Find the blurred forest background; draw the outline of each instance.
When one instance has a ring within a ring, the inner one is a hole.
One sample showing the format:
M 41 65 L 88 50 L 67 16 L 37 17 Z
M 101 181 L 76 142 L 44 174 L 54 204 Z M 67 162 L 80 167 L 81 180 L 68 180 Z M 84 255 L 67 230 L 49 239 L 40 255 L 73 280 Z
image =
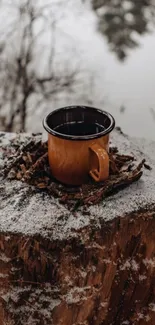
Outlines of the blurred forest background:
M 37 132 L 42 131 L 42 119 L 47 112 L 59 107 L 74 104 L 82 104 L 93 105 L 110 111 L 115 117 L 118 125 L 122 126 L 124 131 L 133 135 L 155 138 L 155 94 L 154 90 L 155 84 L 155 43 L 154 39 L 155 9 L 154 0 L 41 0 L 0 0 L 0 17 L 1 21 L 0 38 L 0 131 L 20 131 Z

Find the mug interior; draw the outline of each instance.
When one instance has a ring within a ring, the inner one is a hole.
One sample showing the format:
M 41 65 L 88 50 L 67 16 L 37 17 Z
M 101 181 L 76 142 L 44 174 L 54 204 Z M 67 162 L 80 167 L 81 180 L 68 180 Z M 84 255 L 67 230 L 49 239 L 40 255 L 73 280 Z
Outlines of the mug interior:
M 47 132 L 55 136 L 66 139 L 73 140 L 87 140 L 101 137 L 111 132 L 115 125 L 115 121 L 112 115 L 107 112 L 92 107 L 84 106 L 69 106 L 55 110 L 49 114 L 44 118 L 43 125 Z M 71 128 L 69 128 L 67 132 L 64 131 L 66 125 L 73 126 L 71 134 L 70 133 Z M 75 125 L 78 125 L 78 131 L 81 130 L 80 132 L 74 132 Z M 86 128 L 85 133 L 83 128 Z

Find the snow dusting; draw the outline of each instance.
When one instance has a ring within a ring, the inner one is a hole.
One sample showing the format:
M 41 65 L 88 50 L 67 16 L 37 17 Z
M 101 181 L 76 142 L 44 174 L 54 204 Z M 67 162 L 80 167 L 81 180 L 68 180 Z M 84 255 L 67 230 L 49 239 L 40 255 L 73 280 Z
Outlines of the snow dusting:
M 38 319 L 44 319 L 44 325 L 48 325 L 51 320 L 52 316 L 52 310 L 62 302 L 59 298 L 55 298 L 55 299 L 52 297 L 53 293 L 51 286 L 50 285 L 47 291 L 46 289 L 46 285 L 44 289 L 36 289 L 29 286 L 23 288 L 17 287 L 13 287 L 11 286 L 9 292 L 5 293 L 0 292 L 2 300 L 4 300 L 8 305 L 9 312 L 16 317 L 19 317 L 19 314 L 22 319 L 22 325 L 30 325 L 34 324 L 34 325 L 38 324 L 38 322 L 36 318 L 36 314 Z M 26 299 L 23 298 L 24 294 L 26 295 Z M 21 304 L 22 301 L 22 306 Z
M 5 254 L 1 252 L 0 255 L 0 261 L 5 262 L 3 263 L 7 263 L 10 262 L 10 258 L 8 258 Z
M 155 268 L 155 258 L 150 259 L 146 258 L 147 259 L 143 260 L 143 262 L 147 268 L 151 267 L 149 268 Z
M 127 269 L 127 270 L 131 269 L 130 270 L 136 271 L 135 272 L 139 270 L 139 266 L 137 262 L 133 259 L 128 259 L 128 261 L 127 259 L 123 265 L 121 265 L 120 270 L 123 271 Z
M 85 300 L 86 298 L 85 293 L 90 289 L 92 288 L 89 286 L 86 287 L 81 287 L 83 288 L 77 287 L 72 288 L 64 297 L 63 297 L 65 301 L 66 301 L 68 305 L 71 304 L 77 303 L 81 301 L 81 300 Z
M 100 219 L 104 219 L 105 221 L 109 221 L 118 216 L 122 217 L 125 213 L 129 213 L 150 205 L 155 204 L 155 143 L 153 142 L 130 138 L 121 134 L 117 129 L 113 134 L 112 141 L 114 145 L 118 146 L 119 151 L 125 153 L 133 153 L 137 158 L 138 161 L 145 157 L 147 163 L 152 169 L 144 169 L 144 174 L 140 180 L 129 187 L 106 199 L 98 205 L 90 206 L 83 215 L 82 206 L 78 212 L 72 212 L 58 202 L 58 200 L 45 193 L 36 191 L 33 187 L 19 181 L 12 181 L 1 178 L 0 189 L 1 202 L 0 217 L 0 232 L 7 233 L 17 233 L 25 235 L 41 235 L 47 238 L 58 239 L 62 239 L 71 236 L 77 236 L 77 231 L 95 222 L 96 226 L 100 227 Z M 0 133 L 0 148 L 7 150 L 11 150 L 12 146 L 12 138 L 22 143 L 30 140 L 30 135 L 21 135 Z M 2 149 L 1 154 L 1 168 L 5 159 Z M 136 264 L 131 267 L 136 268 Z
M 155 312 L 155 304 L 153 303 L 152 302 L 149 306 L 149 309 L 154 312 Z

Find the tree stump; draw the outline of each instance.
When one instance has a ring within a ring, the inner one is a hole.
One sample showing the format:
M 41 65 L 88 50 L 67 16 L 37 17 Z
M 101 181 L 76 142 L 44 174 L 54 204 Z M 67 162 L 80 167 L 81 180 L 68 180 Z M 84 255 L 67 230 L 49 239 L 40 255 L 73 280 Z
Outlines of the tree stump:
M 33 187 L 19 181 L 10 180 L 1 178 L 0 191 L 1 195 L 0 224 L 0 325 L 111 325 L 155 325 L 155 167 L 155 142 L 130 138 L 123 134 L 119 129 L 113 133 L 113 141 L 123 153 L 134 153 L 138 159 L 146 158 L 146 164 L 142 178 L 137 182 L 124 189 L 116 194 L 105 199 L 100 204 L 88 206 L 86 210 L 81 208 L 77 211 L 70 211 L 55 198 L 43 192 L 34 191 Z M 0 163 L 2 168 L 5 157 L 9 156 L 14 139 L 22 144 L 31 139 L 32 136 L 0 133 L 1 156 Z

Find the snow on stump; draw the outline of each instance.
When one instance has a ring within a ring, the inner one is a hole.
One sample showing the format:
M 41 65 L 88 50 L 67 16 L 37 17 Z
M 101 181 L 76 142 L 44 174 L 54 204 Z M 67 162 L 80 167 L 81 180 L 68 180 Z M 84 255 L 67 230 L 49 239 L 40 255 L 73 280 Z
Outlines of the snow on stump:
M 78 193 L 68 193 L 60 186 L 55 186 L 53 180 L 50 184 L 44 174 L 44 181 L 38 179 L 33 169 L 29 170 L 36 178 L 33 184 L 23 181 L 28 162 L 20 162 L 21 170 L 16 171 L 19 161 L 16 156 L 17 151 L 24 146 L 29 146 L 34 137 L 24 134 L 0 134 L 0 157 L 1 173 L 0 194 L 1 192 L 0 209 L 0 325 L 100 325 L 155 325 L 155 142 L 130 138 L 116 130 L 113 134 L 114 145 L 118 147 L 119 153 L 137 158 L 137 167 L 136 172 L 140 179 L 136 178 L 134 183 L 123 189 L 113 184 L 119 191 L 115 193 L 108 192 L 109 186 L 108 182 L 105 192 L 105 185 L 96 190 L 93 186 L 91 196 L 89 186 L 87 193 L 85 188 L 81 190 L 81 199 Z M 129 170 L 132 166 L 128 166 L 128 171 L 122 167 L 124 174 L 122 185 L 126 185 L 124 181 L 136 175 Z M 4 177 L 4 170 L 8 169 L 12 154 L 16 157 L 13 169 Z M 44 157 L 39 166 L 44 165 L 47 158 L 44 149 L 42 153 Z M 29 157 L 29 164 L 33 159 L 33 152 Z M 143 163 L 143 176 L 139 173 Z M 39 136 L 34 138 L 40 142 Z M 95 195 L 99 200 L 94 200 Z M 112 180 L 117 179 L 112 176 Z

